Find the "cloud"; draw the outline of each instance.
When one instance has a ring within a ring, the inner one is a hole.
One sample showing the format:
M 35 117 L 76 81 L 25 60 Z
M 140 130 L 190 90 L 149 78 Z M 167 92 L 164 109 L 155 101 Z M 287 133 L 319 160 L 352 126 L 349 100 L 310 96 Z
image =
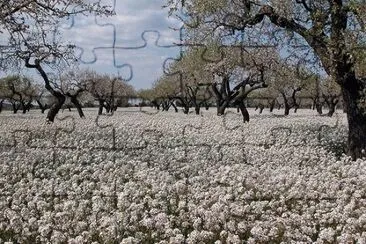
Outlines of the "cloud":
M 150 87 L 153 81 L 163 74 L 163 70 L 162 66 L 166 57 L 176 57 L 179 52 L 179 48 L 175 47 L 169 47 L 175 43 L 179 42 L 179 32 L 171 29 L 171 27 L 178 29 L 182 24 L 178 21 L 168 17 L 168 11 L 161 8 L 165 0 L 117 0 L 115 8 L 116 15 L 108 18 L 92 17 L 76 17 L 71 28 L 64 28 L 71 25 L 71 22 L 65 23 L 62 30 L 63 34 L 63 39 L 67 42 L 73 43 L 80 48 L 79 53 L 83 50 L 82 61 L 91 62 L 91 64 L 84 65 L 103 73 L 112 73 L 116 74 L 119 72 L 128 76 L 127 71 L 117 69 L 114 65 L 130 64 L 133 68 L 133 79 L 129 82 L 138 89 Z M 103 1 L 109 5 L 113 5 L 113 0 Z M 115 43 L 116 48 L 114 57 L 112 47 Z M 159 47 L 155 46 L 155 42 L 166 47 Z M 114 28 L 116 34 L 114 39 Z M 158 34 L 160 34 L 160 39 L 158 40 Z M 144 43 L 143 37 L 147 39 Z M 142 47 L 145 43 L 147 47 Z

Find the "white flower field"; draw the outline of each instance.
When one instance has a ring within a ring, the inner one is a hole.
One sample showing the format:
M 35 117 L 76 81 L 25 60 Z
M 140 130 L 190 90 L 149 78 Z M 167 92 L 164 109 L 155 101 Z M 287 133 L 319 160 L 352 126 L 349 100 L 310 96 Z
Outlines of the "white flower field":
M 366 160 L 352 161 L 342 153 L 347 133 L 345 114 L 340 111 L 332 118 L 315 115 L 315 111 L 302 109 L 287 117 L 278 116 L 265 112 L 261 115 L 250 109 L 251 119 L 249 123 L 243 125 L 241 115 L 234 110 L 223 117 L 217 117 L 213 108 L 202 112 L 202 116 L 170 112 L 151 114 L 136 112 L 131 109 L 118 111 L 112 116 L 102 116 L 96 119 L 97 110 L 86 110 L 86 119 L 77 119 L 75 111 L 60 113 L 54 124 L 45 124 L 45 115 L 37 111 L 14 115 L 7 111 L 0 114 L 0 242 L 27 243 L 312 243 L 366 243 Z

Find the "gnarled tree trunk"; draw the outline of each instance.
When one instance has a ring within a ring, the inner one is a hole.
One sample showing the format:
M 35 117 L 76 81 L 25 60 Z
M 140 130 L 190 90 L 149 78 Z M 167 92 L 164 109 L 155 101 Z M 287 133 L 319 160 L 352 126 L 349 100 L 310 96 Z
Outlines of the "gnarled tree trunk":
M 103 99 L 99 99 L 98 102 L 99 102 L 98 109 L 98 115 L 102 115 L 103 111 L 104 104 L 104 100 Z
M 270 100 L 269 103 L 269 108 L 270 112 L 273 112 L 275 106 L 276 100 L 277 99 L 272 99 L 274 100 Z
M 52 105 L 47 115 L 47 120 L 50 122 L 54 122 L 54 119 L 64 103 L 66 99 L 64 95 L 58 91 L 54 90 L 50 85 L 50 81 L 47 74 L 44 70 L 41 65 L 41 60 L 37 59 L 35 59 L 34 64 L 30 64 L 30 56 L 25 59 L 25 65 L 27 68 L 31 68 L 35 69 L 39 72 L 43 79 L 45 83 L 45 88 L 56 98 L 56 102 Z
M 53 96 L 56 96 L 56 102 L 51 106 L 49 111 L 47 115 L 47 118 L 49 122 L 54 122 L 54 120 L 57 114 L 62 107 L 66 99 L 64 95 L 58 92 Z
M 48 105 L 47 104 L 43 105 L 39 100 L 36 100 L 36 101 L 38 105 L 41 110 L 42 115 L 48 107 Z
M 29 113 L 31 106 L 32 108 L 32 101 L 30 101 L 26 102 L 28 103 L 22 102 L 22 113 L 24 114 L 28 111 Z
M 289 115 L 290 107 L 286 101 L 285 104 L 285 109 L 284 114 L 285 116 Z
M 196 115 L 199 115 L 200 113 L 200 106 L 195 106 L 195 111 Z
M 348 134 L 348 152 L 353 160 L 366 156 L 365 149 L 366 151 L 366 111 L 365 104 L 361 104 L 359 101 L 366 99 L 366 94 L 359 93 L 365 88 L 365 84 L 361 80 L 357 80 L 355 76 L 351 75 L 352 76 L 348 77 L 342 90 L 343 101 L 347 111 L 348 125 L 349 129 Z
M 322 115 L 323 111 L 322 110 L 323 105 L 322 102 L 319 101 L 319 98 L 316 102 L 315 107 L 316 105 L 316 109 L 319 115 Z
M 241 112 L 243 117 L 243 121 L 244 123 L 249 122 L 250 117 L 247 109 L 244 103 L 244 101 L 241 101 L 237 102 L 239 108 Z
M 15 103 L 17 102 L 12 102 L 13 113 L 16 114 L 17 114 L 18 111 L 20 107 L 20 104 Z
M 173 107 L 176 113 L 177 111 L 178 113 L 178 109 L 172 100 L 171 104 Z
M 82 107 L 76 96 L 70 96 L 70 99 L 71 101 L 75 106 L 77 110 L 80 117 L 81 118 L 85 118 L 85 116 L 83 112 Z

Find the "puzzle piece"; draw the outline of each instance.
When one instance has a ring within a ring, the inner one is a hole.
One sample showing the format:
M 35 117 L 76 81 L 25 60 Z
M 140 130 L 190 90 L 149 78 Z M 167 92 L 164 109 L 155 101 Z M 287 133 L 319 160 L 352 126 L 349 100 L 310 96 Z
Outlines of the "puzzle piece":
M 157 5 L 147 1 L 144 8 L 137 8 L 133 10 L 137 13 L 125 12 L 125 6 L 131 2 L 118 1 L 114 1 L 104 2 L 112 7 L 117 15 L 107 18 L 95 17 L 93 22 L 89 19 L 73 17 L 69 26 L 63 29 L 72 34 L 65 34 L 72 41 L 76 35 L 79 37 L 83 35 L 89 36 L 92 31 L 87 31 L 88 28 L 92 28 L 93 25 L 100 30 L 99 33 L 105 33 L 101 36 L 109 38 L 104 38 L 95 46 L 93 38 L 89 38 L 90 43 L 76 43 L 76 48 L 78 51 L 78 56 L 80 61 L 85 64 L 95 64 L 104 65 L 97 60 L 112 59 L 113 67 L 117 68 L 123 74 L 123 79 L 128 81 L 132 80 L 133 76 L 136 76 L 134 80 L 145 80 L 148 76 L 140 73 L 134 74 L 132 69 L 132 65 L 136 69 L 145 71 L 157 78 L 160 75 L 155 70 L 148 67 L 141 67 L 140 63 L 146 62 L 146 48 L 149 43 L 149 39 L 153 39 L 153 43 L 155 47 L 160 49 L 149 48 L 148 51 L 152 53 L 149 59 L 156 64 L 163 61 L 164 56 L 170 56 L 173 51 L 169 50 L 176 47 L 172 40 L 174 31 L 169 31 L 168 26 L 163 26 L 167 21 L 165 17 L 160 20 L 149 21 L 149 18 L 155 18 L 160 15 L 154 15 L 144 14 L 141 12 L 163 11 L 165 10 L 157 9 Z M 84 21 L 90 25 L 85 27 Z M 131 36 L 135 33 L 139 36 Z M 154 80 L 150 78 L 150 82 Z M 83 31 L 85 28 L 87 32 Z M 161 50 L 166 49 L 167 51 Z

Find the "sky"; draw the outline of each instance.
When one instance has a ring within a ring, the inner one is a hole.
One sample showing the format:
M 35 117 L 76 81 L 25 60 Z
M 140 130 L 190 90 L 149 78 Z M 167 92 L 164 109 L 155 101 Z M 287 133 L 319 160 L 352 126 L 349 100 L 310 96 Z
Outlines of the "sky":
M 137 89 L 146 88 L 150 88 L 153 82 L 163 74 L 163 62 L 168 58 L 176 58 L 179 54 L 179 48 L 175 44 L 179 43 L 179 29 L 183 24 L 173 17 L 168 17 L 168 10 L 161 7 L 165 4 L 165 0 L 116 0 L 115 10 L 116 15 L 108 18 L 91 16 L 87 17 L 83 16 L 72 19 L 60 26 L 60 30 L 65 41 L 77 45 L 76 53 L 82 63 L 81 67 L 88 67 L 102 73 L 107 73 L 115 75 L 119 75 L 126 80 Z M 113 7 L 114 0 L 105 0 L 102 2 Z

